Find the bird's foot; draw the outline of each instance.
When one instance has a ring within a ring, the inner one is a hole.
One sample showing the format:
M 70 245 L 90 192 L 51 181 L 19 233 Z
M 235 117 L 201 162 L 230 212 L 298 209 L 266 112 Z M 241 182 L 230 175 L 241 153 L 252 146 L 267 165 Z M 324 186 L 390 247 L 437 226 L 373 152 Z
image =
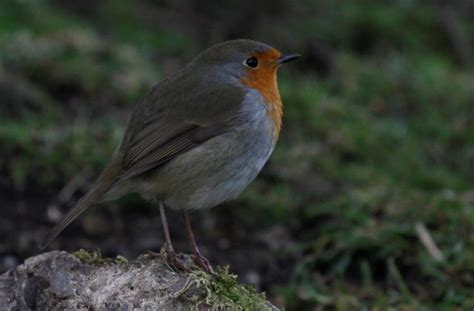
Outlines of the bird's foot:
M 188 273 L 191 272 L 191 269 L 185 265 L 183 261 L 179 259 L 175 252 L 173 248 L 166 246 L 160 253 L 161 258 L 165 258 L 170 267 L 175 271 L 183 271 Z
M 187 273 L 191 272 L 191 269 L 184 264 L 183 261 L 179 260 L 175 254 L 169 255 L 171 254 L 167 254 L 167 260 L 168 264 L 172 267 L 173 270 L 178 271 L 183 271 Z
M 203 270 L 209 274 L 210 274 L 214 275 L 215 273 L 212 267 L 207 259 L 199 253 L 197 253 L 193 255 L 193 261 L 197 266 L 202 268 Z

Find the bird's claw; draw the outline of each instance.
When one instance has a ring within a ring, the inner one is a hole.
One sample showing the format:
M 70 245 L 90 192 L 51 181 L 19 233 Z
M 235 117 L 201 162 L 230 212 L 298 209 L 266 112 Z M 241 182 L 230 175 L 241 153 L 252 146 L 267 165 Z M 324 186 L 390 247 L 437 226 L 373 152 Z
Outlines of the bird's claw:
M 191 272 L 191 269 L 185 265 L 182 261 L 178 259 L 176 255 L 172 256 L 167 255 L 167 261 L 170 266 L 171 266 L 173 270 L 178 271 L 183 271 L 187 273 Z
M 210 274 L 214 275 L 215 273 L 212 267 L 207 259 L 200 254 L 196 254 L 194 255 L 193 256 L 193 261 L 197 266 L 202 268 L 203 270 L 209 274 Z
M 191 269 L 186 266 L 181 260 L 179 260 L 173 248 L 166 245 L 165 252 L 166 260 L 167 262 L 174 271 L 183 271 L 187 273 L 191 272 Z

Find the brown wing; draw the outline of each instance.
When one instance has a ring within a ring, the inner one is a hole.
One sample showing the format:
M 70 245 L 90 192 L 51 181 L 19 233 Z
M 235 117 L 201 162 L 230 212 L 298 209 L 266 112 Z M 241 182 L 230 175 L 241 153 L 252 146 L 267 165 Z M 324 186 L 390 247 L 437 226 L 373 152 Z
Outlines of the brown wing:
M 121 149 L 123 156 L 122 165 L 123 169 L 122 173 L 115 183 L 116 184 L 160 166 L 175 158 L 176 156 L 193 148 L 212 138 L 225 132 L 232 126 L 238 114 L 238 110 L 244 95 L 241 89 L 228 84 L 207 88 L 197 84 L 194 90 L 188 91 L 187 94 L 194 94 L 185 96 L 181 94 L 174 96 L 169 92 L 164 92 L 166 96 L 161 96 L 151 93 L 145 98 L 132 116 Z M 155 101 L 151 106 L 149 101 L 160 98 L 160 102 Z M 167 91 L 163 87 L 154 92 Z
M 212 138 L 225 132 L 226 126 L 216 126 L 202 127 L 198 125 L 189 124 L 184 126 L 181 132 L 164 143 L 160 144 L 154 135 L 149 136 L 140 143 L 137 148 L 133 148 L 131 152 L 127 153 L 124 159 L 123 166 L 125 170 L 117 182 L 120 182 L 134 176 L 136 176 L 166 163 L 178 155 L 191 149 Z

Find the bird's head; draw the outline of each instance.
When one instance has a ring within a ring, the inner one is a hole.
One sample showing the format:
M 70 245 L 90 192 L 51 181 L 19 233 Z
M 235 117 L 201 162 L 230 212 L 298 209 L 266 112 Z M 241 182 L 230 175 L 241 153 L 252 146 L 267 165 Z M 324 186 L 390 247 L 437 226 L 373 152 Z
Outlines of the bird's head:
M 277 85 L 277 69 L 283 64 L 296 59 L 301 55 L 297 54 L 283 54 L 276 49 L 266 44 L 256 41 L 245 39 L 238 39 L 224 42 L 213 46 L 207 49 L 197 56 L 193 64 L 200 66 L 211 66 L 219 70 L 224 72 L 244 85 L 258 90 L 268 102 L 274 102 L 279 100 L 279 95 Z

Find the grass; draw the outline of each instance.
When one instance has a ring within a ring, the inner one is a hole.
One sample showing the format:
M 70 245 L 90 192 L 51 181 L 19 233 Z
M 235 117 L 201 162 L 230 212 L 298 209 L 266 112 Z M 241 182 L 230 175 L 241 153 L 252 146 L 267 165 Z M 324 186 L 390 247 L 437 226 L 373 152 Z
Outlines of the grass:
M 474 307 L 472 292 L 474 284 L 474 142 L 474 73 L 456 63 L 450 50 L 437 47 L 446 45 L 446 38 L 431 29 L 436 20 L 431 10 L 399 8 L 382 4 L 372 4 L 370 10 L 347 7 L 342 15 L 303 21 L 294 29 L 306 29 L 306 22 L 318 26 L 322 37 L 337 46 L 332 56 L 333 71 L 324 78 L 310 72 L 281 72 L 280 83 L 285 109 L 284 126 L 281 139 L 263 175 L 240 198 L 238 204 L 251 206 L 259 211 L 248 220 L 247 210 L 235 211 L 235 217 L 261 229 L 279 225 L 289 229 L 295 243 L 275 258 L 293 258 L 293 268 L 289 281 L 271 288 L 270 297 L 282 296 L 288 311 L 320 306 L 340 310 L 366 309 L 445 310 L 468 310 Z M 2 148 L 1 171 L 9 190 L 20 193 L 31 191 L 54 191 L 86 166 L 99 172 L 120 139 L 123 121 L 122 110 L 129 110 L 128 104 L 159 78 L 160 67 L 152 57 L 152 52 L 164 46 L 170 48 L 164 53 L 189 56 L 189 50 L 197 49 L 195 43 L 177 30 L 154 33 L 147 22 L 141 23 L 135 10 L 118 8 L 108 16 L 111 2 L 104 3 L 98 18 L 110 29 L 110 36 L 101 35 L 90 21 L 50 6 L 13 1 L 14 5 L 0 4 L 0 12 L 7 17 L 0 28 L 0 77 L 23 92 L 17 105 L 10 105 L 8 100 L 18 98 L 5 96 L 0 103 L 0 144 Z M 363 53 L 355 45 L 357 35 L 351 29 L 372 29 L 371 34 L 383 44 Z M 416 223 L 423 223 L 443 255 L 443 260 L 437 260 L 429 254 L 415 228 Z M 213 284 L 216 292 L 234 295 L 218 284 L 236 284 L 236 279 L 224 271 L 223 283 Z M 134 25 L 124 24 L 114 27 L 129 10 Z M 398 25 L 415 21 L 413 31 L 405 31 Z M 469 32 L 474 30 L 472 23 L 466 22 Z
M 474 302 L 470 298 L 472 282 L 467 280 L 474 276 L 471 263 L 474 246 L 472 236 L 468 233 L 474 225 L 472 216 L 473 162 L 472 144 L 473 90 L 468 85 L 474 76 L 456 68 L 433 60 L 408 60 L 397 54 L 380 59 L 357 59 L 347 55 L 340 55 L 339 80 L 294 82 L 286 87 L 288 118 L 310 132 L 304 134 L 320 143 L 317 157 L 307 157 L 310 167 L 328 180 L 343 184 L 340 194 L 306 205 L 302 211 L 308 228 L 300 238 L 305 247 L 307 261 L 301 261 L 292 285 L 286 289 L 290 309 L 298 309 L 304 301 L 318 304 L 325 302 L 342 310 L 362 307 L 366 302 L 364 286 L 342 294 L 348 279 L 357 279 L 356 283 L 376 284 L 378 292 L 377 299 L 386 296 L 379 306 L 374 300 L 375 305 L 383 309 L 388 300 L 391 305 L 408 304 L 417 310 L 421 305 L 429 309 L 441 304 L 445 308 L 470 308 Z M 416 221 L 424 222 L 445 255 L 444 262 L 438 262 L 427 253 L 415 231 Z M 296 298 L 300 289 L 307 293 L 300 300 Z M 276 167 L 288 160 L 283 155 Z M 324 277 L 315 272 L 322 269 Z M 304 112 L 298 111 L 302 106 L 307 108 Z M 311 107 L 311 97 L 316 98 Z

